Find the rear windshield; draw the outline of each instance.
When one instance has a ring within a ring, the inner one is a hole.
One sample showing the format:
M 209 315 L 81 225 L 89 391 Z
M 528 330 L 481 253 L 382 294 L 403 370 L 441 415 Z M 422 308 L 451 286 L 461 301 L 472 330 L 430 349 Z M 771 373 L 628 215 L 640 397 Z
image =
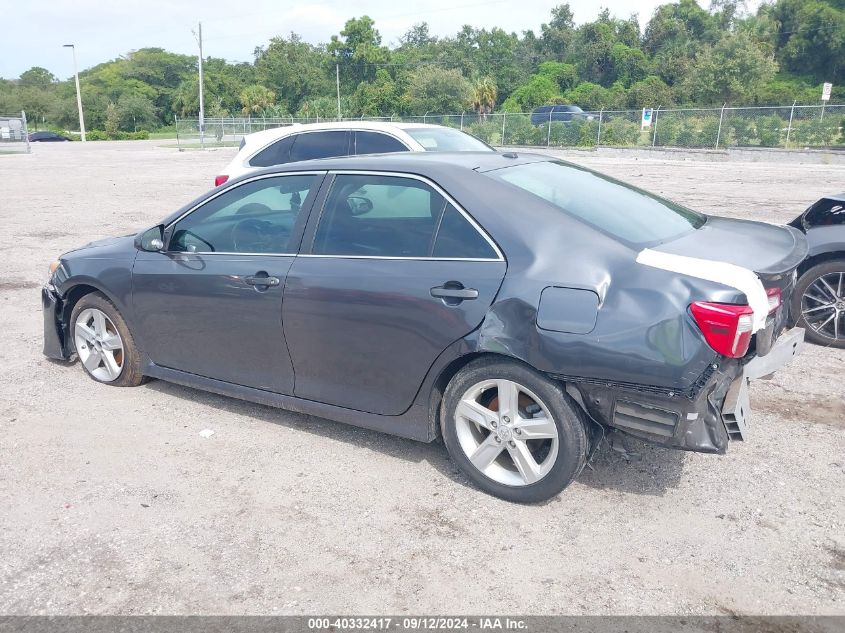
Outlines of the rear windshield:
M 545 200 L 594 227 L 632 245 L 643 246 L 669 241 L 700 227 L 705 223 L 706 217 L 682 206 L 598 173 L 570 164 L 554 161 L 519 165 L 488 172 L 489 176 L 513 185 Z
M 427 151 L 494 151 L 487 144 L 476 138 L 459 130 L 447 128 L 405 128 L 404 130 Z

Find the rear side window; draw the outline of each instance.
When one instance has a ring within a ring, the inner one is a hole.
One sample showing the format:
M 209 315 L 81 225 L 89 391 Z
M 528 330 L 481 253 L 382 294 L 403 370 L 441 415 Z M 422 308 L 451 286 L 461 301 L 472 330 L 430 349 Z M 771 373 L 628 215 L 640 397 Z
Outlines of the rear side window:
M 490 176 L 524 190 L 549 202 L 563 211 L 612 236 L 632 245 L 641 246 L 669 241 L 700 227 L 705 223 L 706 217 L 662 198 L 598 173 L 573 165 L 555 161 L 519 165 L 489 172 Z
M 291 161 L 299 161 L 349 155 L 349 131 L 326 131 L 320 132 L 301 133 L 295 136 L 295 140 L 291 152 Z
M 388 135 L 376 132 L 362 131 L 355 131 L 355 141 L 356 155 L 365 154 L 388 153 L 401 152 L 408 151 L 408 148 L 398 140 Z
M 841 225 L 845 224 L 845 202 L 827 199 L 823 199 L 813 205 L 804 218 L 804 224 L 806 228 L 818 226 L 826 226 Z
M 496 253 L 483 236 L 436 190 L 426 183 L 416 179 L 397 176 L 343 174 L 336 176 L 326 201 L 316 233 L 312 252 L 316 254 L 350 256 L 425 258 L 429 257 L 468 258 L 497 258 Z
M 277 141 L 262 150 L 251 159 L 249 165 L 256 167 L 263 167 L 284 164 L 290 161 L 290 152 L 294 137 L 288 136 Z
M 478 259 L 496 259 L 497 255 L 493 248 L 471 223 L 451 204 L 447 204 L 438 230 L 433 253 L 433 257 L 463 259 L 467 258 Z

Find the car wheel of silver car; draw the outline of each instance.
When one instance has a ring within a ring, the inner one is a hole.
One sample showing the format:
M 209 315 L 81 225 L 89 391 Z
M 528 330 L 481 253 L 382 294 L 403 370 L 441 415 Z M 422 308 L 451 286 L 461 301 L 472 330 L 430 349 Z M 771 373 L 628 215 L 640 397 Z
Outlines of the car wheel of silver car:
M 804 273 L 799 280 L 793 298 L 792 313 L 797 317 L 798 325 L 805 328 L 807 339 L 820 345 L 845 348 L 845 260 L 834 260 L 814 266 Z
M 582 413 L 560 384 L 550 380 L 525 365 L 504 359 L 483 358 L 469 364 L 452 379 L 445 391 L 441 413 L 441 429 L 445 444 L 453 460 L 469 478 L 485 491 L 510 501 L 529 503 L 546 500 L 559 493 L 577 477 L 585 463 L 587 451 L 587 435 Z
M 143 376 L 140 370 L 140 357 L 132 337 L 124 320 L 115 306 L 102 294 L 96 292 L 83 296 L 76 304 L 72 312 L 69 331 L 73 343 L 73 347 L 86 373 L 94 380 L 116 386 L 135 386 L 143 382 Z

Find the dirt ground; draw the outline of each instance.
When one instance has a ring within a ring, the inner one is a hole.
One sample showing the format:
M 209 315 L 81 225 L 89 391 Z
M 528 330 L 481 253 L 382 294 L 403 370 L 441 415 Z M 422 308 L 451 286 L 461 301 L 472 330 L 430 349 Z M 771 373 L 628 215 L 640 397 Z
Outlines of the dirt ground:
M 531 614 L 845 614 L 845 352 L 811 346 L 787 369 L 753 386 L 754 432 L 750 442 L 732 444 L 726 457 L 679 453 L 636 444 L 642 459 L 630 462 L 604 447 L 593 465 L 564 494 L 544 505 L 523 507 L 503 502 L 476 491 L 453 467 L 440 444 L 426 445 L 155 381 L 134 390 L 96 385 L 77 367 L 49 361 L 41 355 L 42 321 L 39 293 L 49 263 L 66 250 L 97 238 L 134 232 L 152 224 L 208 187 L 235 150 L 179 152 L 153 142 L 38 144 L 31 155 L 0 156 L 0 538 L 0 614 L 11 614 L 508 613 Z M 787 222 L 820 195 L 845 189 L 845 165 L 691 162 L 578 154 L 573 159 L 708 212 L 774 222 Z

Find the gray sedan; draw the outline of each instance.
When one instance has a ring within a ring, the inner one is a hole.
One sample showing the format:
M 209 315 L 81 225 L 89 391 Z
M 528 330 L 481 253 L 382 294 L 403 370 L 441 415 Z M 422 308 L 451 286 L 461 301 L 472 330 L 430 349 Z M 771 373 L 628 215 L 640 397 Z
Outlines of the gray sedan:
M 138 235 L 102 240 L 60 256 L 43 291 L 45 355 L 60 359 L 78 359 L 94 381 L 128 387 L 156 378 L 429 442 L 441 438 L 455 463 L 484 491 L 516 502 L 535 502 L 556 495 L 577 476 L 604 435 L 622 432 L 671 448 L 724 453 L 730 441 L 748 438 L 748 380 L 772 373 L 799 351 L 804 330 L 785 328 L 796 268 L 808 251 L 803 234 L 796 229 L 706 216 L 589 170 L 542 156 L 490 153 L 398 154 L 292 163 L 243 176 L 209 192 Z

